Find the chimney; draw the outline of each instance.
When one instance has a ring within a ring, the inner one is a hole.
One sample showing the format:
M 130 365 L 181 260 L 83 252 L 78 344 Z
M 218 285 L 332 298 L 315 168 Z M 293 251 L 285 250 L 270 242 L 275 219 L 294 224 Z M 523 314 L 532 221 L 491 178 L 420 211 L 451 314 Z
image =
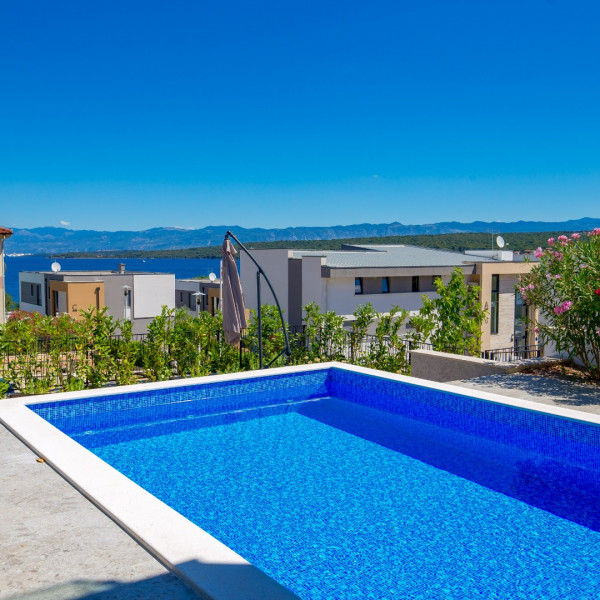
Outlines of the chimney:
M 125 272 L 125 264 L 123 263 L 119 263 L 119 272 L 120 274 L 124 274 Z

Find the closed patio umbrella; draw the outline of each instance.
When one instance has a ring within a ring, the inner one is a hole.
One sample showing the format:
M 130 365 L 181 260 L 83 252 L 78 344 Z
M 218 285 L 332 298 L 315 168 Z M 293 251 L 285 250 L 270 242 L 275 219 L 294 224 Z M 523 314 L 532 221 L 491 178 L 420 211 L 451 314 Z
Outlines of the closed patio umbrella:
M 222 272 L 222 303 L 223 327 L 225 334 L 225 342 L 231 345 L 236 345 L 240 342 L 241 336 L 241 331 L 247 328 L 243 295 L 235 258 L 237 253 L 233 245 L 229 239 L 225 239 L 222 248 L 223 261 Z

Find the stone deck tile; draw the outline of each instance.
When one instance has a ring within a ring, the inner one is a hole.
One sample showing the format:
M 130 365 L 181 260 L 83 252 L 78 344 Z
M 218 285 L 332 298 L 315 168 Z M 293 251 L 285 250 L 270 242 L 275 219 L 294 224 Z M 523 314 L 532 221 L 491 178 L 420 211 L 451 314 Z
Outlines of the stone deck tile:
M 117 600 L 150 599 L 189 600 L 198 596 L 147 552 L 117 525 L 46 464 L 36 463 L 36 455 L 0 424 L 0 599 L 23 600 Z
M 467 380 L 451 381 L 449 384 L 482 391 L 538 402 L 543 404 L 578 410 L 598 415 L 600 411 L 600 385 L 566 381 L 537 375 L 521 373 L 492 375 Z

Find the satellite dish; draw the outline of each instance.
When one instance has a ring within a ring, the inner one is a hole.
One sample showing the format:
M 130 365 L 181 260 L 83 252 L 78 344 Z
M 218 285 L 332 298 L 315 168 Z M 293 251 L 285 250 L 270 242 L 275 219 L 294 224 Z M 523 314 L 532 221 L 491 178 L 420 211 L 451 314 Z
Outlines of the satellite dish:
M 60 271 L 61 269 L 61 265 L 57 262 L 56 261 L 52 263 L 51 266 L 52 271 L 56 273 Z
M 505 244 L 505 241 L 503 237 L 499 235 L 496 238 L 496 243 L 499 248 L 504 248 Z
M 209 279 L 212 283 L 213 282 L 216 280 L 216 276 L 215 273 L 211 272 L 209 275 Z

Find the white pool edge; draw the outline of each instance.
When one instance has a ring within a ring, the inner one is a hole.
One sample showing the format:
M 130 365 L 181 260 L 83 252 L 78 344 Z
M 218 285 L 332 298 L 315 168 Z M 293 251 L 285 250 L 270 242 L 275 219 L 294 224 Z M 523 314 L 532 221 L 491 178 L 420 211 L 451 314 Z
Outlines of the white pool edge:
M 27 404 L 52 402 L 187 386 L 325 369 L 336 368 L 402 382 L 407 384 L 451 393 L 588 423 L 600 425 L 600 416 L 499 395 L 345 364 L 332 362 L 300 366 L 162 382 L 0 400 L 0 422 L 128 533 L 162 563 L 184 580 L 203 597 L 214 600 L 283 600 L 298 597 L 220 542 L 119 472 L 27 408 Z

